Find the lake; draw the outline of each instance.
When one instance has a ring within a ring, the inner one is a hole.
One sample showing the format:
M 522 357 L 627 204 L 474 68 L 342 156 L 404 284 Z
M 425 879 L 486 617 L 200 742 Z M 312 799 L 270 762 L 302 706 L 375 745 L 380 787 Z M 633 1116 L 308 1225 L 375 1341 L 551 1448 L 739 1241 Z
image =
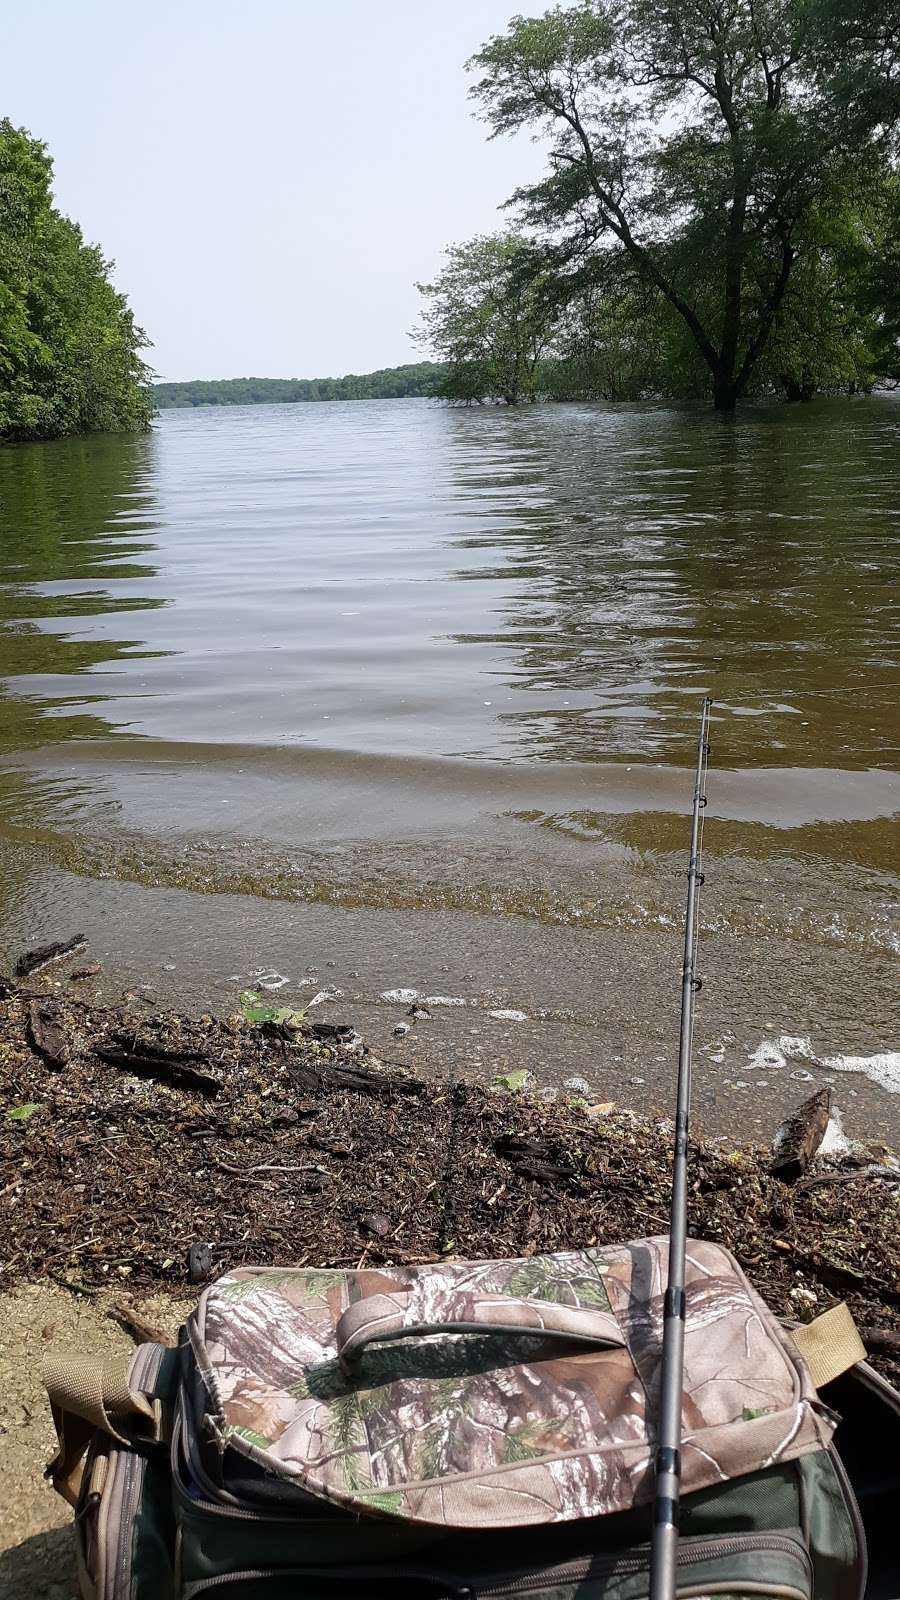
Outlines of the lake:
M 806 1086 L 829 1078 L 858 1133 L 900 1123 L 898 660 L 900 402 L 889 396 L 795 407 L 747 407 L 734 422 L 686 408 L 584 406 L 455 409 L 417 400 L 165 411 L 150 436 L 65 441 L 0 451 L 0 848 L 6 888 L 0 946 L 8 960 L 25 944 L 86 928 L 110 989 L 150 981 L 160 1002 L 232 1008 L 242 987 L 264 979 L 280 997 L 354 1020 L 381 1051 L 428 1069 L 490 1074 L 521 1063 L 549 1082 L 578 1073 L 599 1098 L 667 1107 L 677 1039 L 681 913 L 696 725 L 702 693 L 715 696 L 701 964 L 707 980 L 698 1017 L 697 1103 L 708 1125 L 767 1129 Z M 407 989 L 431 997 L 433 1018 L 395 1039 Z

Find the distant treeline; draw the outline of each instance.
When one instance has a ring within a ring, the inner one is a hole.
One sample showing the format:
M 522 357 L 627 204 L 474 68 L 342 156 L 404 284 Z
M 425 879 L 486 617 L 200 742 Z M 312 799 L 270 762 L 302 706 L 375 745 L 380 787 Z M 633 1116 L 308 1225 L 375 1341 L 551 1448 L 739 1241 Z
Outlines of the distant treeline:
M 154 384 L 154 397 L 158 408 L 237 405 L 315 401 L 385 399 L 431 396 L 438 392 L 446 371 L 444 364 L 427 361 L 358 375 L 350 374 L 339 378 L 295 379 L 247 378 L 160 383 Z

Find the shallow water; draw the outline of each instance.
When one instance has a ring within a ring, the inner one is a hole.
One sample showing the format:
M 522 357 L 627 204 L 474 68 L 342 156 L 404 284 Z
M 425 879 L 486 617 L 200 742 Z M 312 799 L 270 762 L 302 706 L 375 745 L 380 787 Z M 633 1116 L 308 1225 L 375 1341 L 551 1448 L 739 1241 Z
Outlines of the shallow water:
M 151 437 L 76 441 L 0 451 L 0 852 L 6 887 L 0 942 L 9 951 L 74 916 L 88 922 L 112 982 L 149 964 L 172 997 L 229 1004 L 255 965 L 272 963 L 295 986 L 327 945 L 349 1004 L 376 1034 L 398 1019 L 381 993 L 406 986 L 432 993 L 443 970 L 470 1005 L 392 1046 L 413 1058 L 485 1069 L 521 1058 L 549 1073 L 583 1072 L 607 1097 L 666 1102 L 680 968 L 679 926 L 696 710 L 706 689 L 716 697 L 703 919 L 713 978 L 704 994 L 711 1115 L 759 1117 L 812 1076 L 834 1074 L 843 1099 L 862 1096 L 870 1116 L 900 1120 L 890 1064 L 898 1047 L 898 677 L 896 610 L 900 561 L 900 403 L 890 398 L 746 410 L 732 424 L 696 411 L 582 406 L 461 411 L 417 401 L 164 412 Z M 491 1018 L 491 1010 L 523 1011 L 527 1022 Z

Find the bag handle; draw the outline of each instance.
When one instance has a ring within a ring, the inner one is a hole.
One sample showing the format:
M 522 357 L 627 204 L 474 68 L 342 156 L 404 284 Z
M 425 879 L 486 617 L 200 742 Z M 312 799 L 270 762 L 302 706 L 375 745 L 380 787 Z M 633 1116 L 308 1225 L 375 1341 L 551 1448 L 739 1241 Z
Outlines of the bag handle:
M 43 1363 L 43 1376 L 58 1437 L 58 1451 L 45 1471 L 56 1490 L 73 1505 L 77 1500 L 83 1468 L 83 1459 L 95 1433 L 101 1432 L 123 1445 L 158 1443 L 161 1437 L 161 1408 L 159 1403 L 128 1386 L 128 1364 L 107 1362 L 73 1353 L 46 1353 Z
M 369 1344 L 400 1338 L 418 1338 L 439 1334 L 485 1333 L 527 1334 L 602 1347 L 628 1348 L 615 1316 L 596 1308 L 570 1306 L 548 1301 L 521 1299 L 504 1295 L 461 1293 L 450 1288 L 423 1294 L 421 1289 L 368 1295 L 350 1305 L 341 1315 L 336 1326 L 337 1355 L 341 1368 L 348 1373 Z
M 801 1324 L 790 1329 L 790 1337 L 806 1363 L 816 1389 L 820 1389 L 861 1361 L 865 1361 L 867 1353 L 849 1308 L 845 1302 L 840 1302 L 807 1324 Z

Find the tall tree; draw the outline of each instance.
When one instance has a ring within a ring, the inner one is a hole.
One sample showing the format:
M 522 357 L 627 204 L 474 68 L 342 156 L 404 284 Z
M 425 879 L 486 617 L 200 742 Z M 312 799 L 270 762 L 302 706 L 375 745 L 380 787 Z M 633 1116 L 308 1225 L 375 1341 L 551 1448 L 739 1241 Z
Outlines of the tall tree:
M 707 370 L 715 407 L 728 410 L 745 393 L 778 321 L 788 287 L 810 238 L 809 220 L 823 196 L 852 186 L 886 161 L 886 146 L 900 111 L 895 60 L 885 47 L 887 0 L 869 0 L 873 14 L 866 28 L 851 25 L 849 0 L 643 0 L 583 0 L 572 8 L 557 7 L 538 18 L 513 17 L 506 34 L 493 37 L 469 64 L 481 73 L 473 92 L 495 136 L 528 128 L 550 135 L 549 174 L 513 197 L 527 223 L 554 234 L 572 262 L 611 247 L 625 254 L 634 272 L 666 301 L 681 321 Z
M 417 335 L 449 368 L 440 390 L 447 398 L 470 400 L 498 398 L 512 405 L 534 398 L 539 364 L 550 336 L 555 310 L 544 263 L 531 244 L 515 232 L 478 237 L 447 249 L 445 265 L 433 283 L 416 285 L 427 301 Z
M 6 120 L 0 120 L 0 439 L 30 439 L 96 431 L 131 430 L 147 427 L 152 413 L 148 371 L 140 353 L 147 343 L 125 300 L 109 282 L 110 265 L 97 248 L 86 245 L 77 226 L 61 215 L 52 204 L 52 165 L 44 145 Z

